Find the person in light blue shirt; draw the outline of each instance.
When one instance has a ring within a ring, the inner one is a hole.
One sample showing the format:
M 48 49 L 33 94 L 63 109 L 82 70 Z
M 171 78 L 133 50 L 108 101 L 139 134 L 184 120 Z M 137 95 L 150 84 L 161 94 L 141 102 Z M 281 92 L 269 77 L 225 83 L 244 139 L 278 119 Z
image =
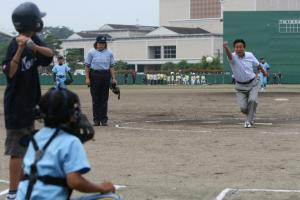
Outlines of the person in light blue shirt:
M 73 81 L 72 74 L 71 76 L 70 68 L 64 61 L 64 57 L 62 56 L 58 56 L 58 64 L 57 64 L 52 68 L 54 83 L 55 81 L 56 87 L 68 88 L 67 87 L 65 83 L 65 82 L 67 79 L 67 75 L 69 75 L 69 79 L 72 81 Z
M 94 133 L 92 127 L 88 125 L 79 127 L 79 124 L 90 124 L 88 123 L 81 123 L 84 118 L 80 110 L 80 104 L 78 96 L 74 93 L 68 90 L 61 88 L 51 88 L 42 98 L 39 105 L 41 115 L 44 120 L 45 127 L 39 130 L 30 141 L 23 163 L 24 169 L 23 168 L 24 176 L 18 187 L 17 199 L 43 200 L 64 199 L 69 199 L 72 190 L 76 190 L 87 193 L 98 193 L 96 200 L 104 195 L 109 193 L 113 200 L 120 200 L 120 197 L 114 193 L 115 189 L 111 182 L 93 183 L 81 176 L 91 170 L 91 168 L 82 143 L 92 139 Z M 78 133 L 78 127 L 85 131 Z M 91 196 L 87 196 L 80 199 L 90 199 Z
M 269 77 L 265 76 L 264 75 L 261 71 L 259 74 L 260 80 L 260 85 L 262 93 L 264 90 L 265 92 L 265 90 L 267 86 L 267 78 Z M 264 71 L 269 72 L 270 68 L 269 64 L 267 62 L 266 63 L 264 58 L 260 58 L 260 65 L 263 67 Z
M 107 126 L 108 117 L 107 114 L 108 107 L 109 89 L 110 84 L 114 84 L 116 86 L 117 82 L 115 76 L 115 72 L 114 67 L 115 63 L 113 55 L 111 51 L 107 49 L 107 39 L 105 35 L 98 35 L 94 44 L 94 48 L 89 51 L 85 60 L 86 72 L 86 84 L 90 87 L 90 91 L 92 98 L 93 106 L 93 116 L 94 126 Z
M 244 126 L 246 128 L 251 128 L 254 124 L 255 116 L 258 103 L 257 101 L 258 97 L 258 90 L 259 85 L 253 67 L 257 68 L 259 70 L 267 77 L 267 72 L 263 68 L 252 52 L 245 51 L 246 46 L 246 42 L 242 39 L 236 39 L 233 43 L 234 49 L 234 53 L 232 53 L 228 45 L 228 41 L 224 41 L 223 46 L 226 54 L 234 76 L 235 80 L 235 87 L 237 99 L 240 107 L 241 112 L 246 115 Z

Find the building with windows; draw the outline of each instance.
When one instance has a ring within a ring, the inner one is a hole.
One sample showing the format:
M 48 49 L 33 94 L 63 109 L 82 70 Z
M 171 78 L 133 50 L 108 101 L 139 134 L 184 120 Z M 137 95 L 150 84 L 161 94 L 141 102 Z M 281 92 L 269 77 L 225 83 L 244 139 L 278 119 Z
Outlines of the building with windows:
M 221 57 L 222 49 L 218 48 L 222 45 L 222 35 L 218 34 L 213 34 L 201 28 L 193 28 L 171 27 L 164 26 L 160 27 L 129 25 L 123 25 L 107 24 L 95 31 L 84 31 L 73 34 L 67 39 L 63 41 L 62 46 L 65 54 L 67 49 L 78 48 L 84 49 L 84 57 L 92 47 L 98 34 L 105 34 L 109 39 L 108 44 L 108 48 L 112 50 L 116 60 L 121 60 L 126 62 L 135 68 L 137 72 L 150 71 L 155 69 L 159 69 L 162 64 L 169 62 L 177 63 L 183 60 L 185 60 L 190 63 L 200 62 L 200 59 L 204 56 L 208 56 Z
M 160 27 L 152 26 L 128 25 L 109 24 L 103 25 L 100 29 L 92 31 L 82 31 L 74 34 L 67 39 L 63 40 L 62 47 L 65 54 L 68 49 L 77 48 L 83 49 L 84 55 L 86 55 L 88 51 L 92 47 L 96 37 L 99 34 L 105 34 L 109 39 L 108 46 L 113 52 L 116 60 L 122 60 L 135 67 L 136 70 L 141 72 L 153 69 L 157 69 L 163 64 L 169 62 L 177 63 L 184 60 L 190 63 L 198 62 L 204 56 L 220 57 L 221 61 L 223 60 L 223 32 L 227 33 L 233 31 L 232 37 L 243 36 L 246 40 L 249 33 L 247 27 L 255 27 L 256 22 L 251 18 L 247 18 L 247 12 L 263 12 L 280 10 L 283 11 L 300 10 L 300 0 L 202 0 L 160 0 Z M 234 30 L 234 24 L 228 23 L 223 24 L 223 16 L 227 13 L 241 12 L 241 14 L 236 16 L 243 16 L 246 21 L 243 25 L 239 19 L 230 19 L 231 21 L 238 20 L 240 25 Z M 279 23 L 278 31 L 293 32 L 298 31 L 299 22 L 286 20 L 283 18 Z M 230 31 L 223 31 L 223 25 L 227 27 L 230 25 Z M 255 32 L 261 35 L 260 31 Z M 293 18 L 290 20 L 299 20 Z
M 160 0 L 160 25 L 163 26 L 195 27 L 199 27 L 213 33 L 223 33 L 223 12 L 226 11 L 296 11 L 300 9 L 300 0 Z M 168 11 L 172 10 L 172 12 Z

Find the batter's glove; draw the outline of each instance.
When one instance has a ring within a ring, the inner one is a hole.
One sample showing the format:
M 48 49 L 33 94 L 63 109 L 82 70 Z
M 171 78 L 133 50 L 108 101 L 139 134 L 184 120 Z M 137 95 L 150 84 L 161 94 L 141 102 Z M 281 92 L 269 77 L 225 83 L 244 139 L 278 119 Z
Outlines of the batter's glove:
M 67 78 L 64 82 L 65 85 L 69 85 L 74 81 L 71 79 Z
M 110 88 L 113 93 L 117 95 L 118 95 L 118 99 L 120 99 L 120 88 L 115 84 L 117 83 L 112 83 L 111 85 L 110 83 Z

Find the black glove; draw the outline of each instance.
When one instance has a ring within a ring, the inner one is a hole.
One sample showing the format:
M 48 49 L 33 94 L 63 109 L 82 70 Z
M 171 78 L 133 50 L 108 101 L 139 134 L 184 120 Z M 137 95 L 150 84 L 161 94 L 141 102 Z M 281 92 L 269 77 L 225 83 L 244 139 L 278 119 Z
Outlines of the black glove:
M 115 84 L 117 83 L 112 83 L 111 85 L 110 83 L 110 88 L 113 93 L 117 95 L 118 95 L 118 99 L 120 99 L 120 88 Z
M 66 85 L 70 85 L 73 81 L 72 79 L 68 78 L 64 81 L 65 86 Z

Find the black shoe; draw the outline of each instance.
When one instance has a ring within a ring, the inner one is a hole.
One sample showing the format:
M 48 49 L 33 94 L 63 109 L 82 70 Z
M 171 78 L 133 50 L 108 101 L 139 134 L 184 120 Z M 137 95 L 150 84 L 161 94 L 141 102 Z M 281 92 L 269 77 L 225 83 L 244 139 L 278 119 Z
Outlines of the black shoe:
M 108 126 L 108 125 L 107 121 L 102 121 L 101 124 L 101 126 Z
M 93 126 L 100 126 L 100 122 L 96 121 L 94 121 Z

